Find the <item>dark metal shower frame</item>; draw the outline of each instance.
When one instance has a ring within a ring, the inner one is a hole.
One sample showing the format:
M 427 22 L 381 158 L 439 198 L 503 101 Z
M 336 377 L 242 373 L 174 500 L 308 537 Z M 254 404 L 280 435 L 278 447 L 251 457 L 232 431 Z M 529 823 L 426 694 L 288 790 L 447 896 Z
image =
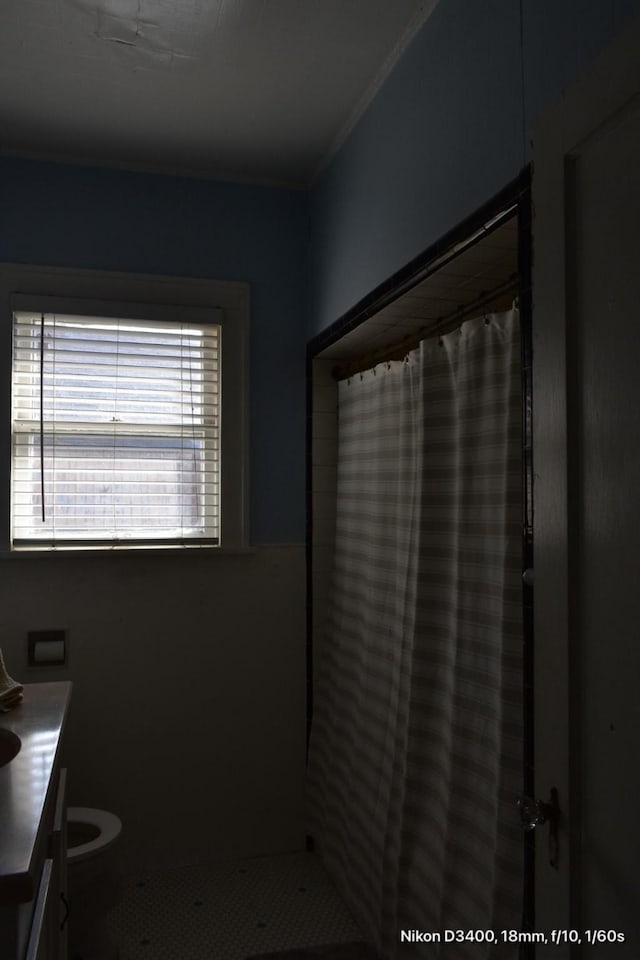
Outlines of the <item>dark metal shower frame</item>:
M 518 232 L 518 267 L 517 290 L 521 322 L 522 414 L 523 449 L 522 462 L 522 570 L 533 569 L 533 477 L 532 420 L 532 300 L 531 169 L 527 165 L 520 175 L 483 206 L 378 287 L 320 334 L 309 341 L 307 349 L 307 437 L 306 446 L 307 540 L 307 738 L 310 732 L 313 707 L 313 604 L 312 560 L 313 538 L 312 507 L 312 441 L 313 361 L 319 354 L 477 243 L 509 219 L 517 216 Z M 522 582 L 523 620 L 523 687 L 524 755 L 523 786 L 526 795 L 532 796 L 534 784 L 533 623 L 533 586 Z M 535 853 L 533 831 L 524 835 L 524 886 L 522 931 L 535 930 L 534 882 L 535 874 Z M 425 329 L 424 335 L 436 335 L 495 298 L 502 291 L 493 289 L 477 300 Z M 387 347 L 362 359 L 371 365 L 393 354 L 393 348 Z M 533 957 L 533 944 L 520 944 L 521 960 Z M 410 343 L 401 342 L 395 348 L 399 355 Z

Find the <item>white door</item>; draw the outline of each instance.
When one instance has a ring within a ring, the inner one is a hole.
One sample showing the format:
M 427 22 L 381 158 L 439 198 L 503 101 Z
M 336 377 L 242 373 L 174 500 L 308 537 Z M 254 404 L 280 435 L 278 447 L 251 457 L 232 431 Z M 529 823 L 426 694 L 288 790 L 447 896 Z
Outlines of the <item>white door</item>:
M 550 865 L 548 825 L 536 828 L 536 930 L 547 934 L 549 944 L 537 947 L 536 957 L 640 959 L 640 25 L 628 31 L 542 119 L 534 139 L 533 194 L 533 308 L 534 494 L 535 768 L 536 796 L 545 801 L 552 786 L 558 789 L 560 811 L 558 865 Z

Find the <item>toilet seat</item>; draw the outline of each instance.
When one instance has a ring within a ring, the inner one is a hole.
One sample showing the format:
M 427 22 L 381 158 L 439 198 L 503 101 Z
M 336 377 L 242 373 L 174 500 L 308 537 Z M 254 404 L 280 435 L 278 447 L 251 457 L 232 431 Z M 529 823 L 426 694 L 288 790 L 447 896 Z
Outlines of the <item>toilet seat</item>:
M 84 824 L 95 827 L 99 832 L 98 836 L 90 841 L 67 849 L 67 862 L 78 862 L 107 849 L 118 837 L 122 828 L 121 820 L 114 814 L 107 811 L 97 809 L 80 807 L 68 807 L 67 812 L 67 822 Z

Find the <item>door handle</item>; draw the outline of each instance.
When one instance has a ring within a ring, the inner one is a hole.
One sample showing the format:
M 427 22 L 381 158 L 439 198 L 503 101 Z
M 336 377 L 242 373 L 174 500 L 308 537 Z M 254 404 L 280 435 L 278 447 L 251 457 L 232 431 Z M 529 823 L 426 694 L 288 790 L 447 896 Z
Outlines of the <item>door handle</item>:
M 69 917 L 69 904 L 65 894 L 61 892 L 60 897 L 65 909 L 65 914 L 63 919 L 60 925 L 60 931 L 63 931 L 68 921 Z
M 558 832 L 558 820 L 559 812 L 557 788 L 553 787 L 550 792 L 550 800 L 544 801 L 521 795 L 517 800 L 517 805 L 519 812 L 521 825 L 527 833 L 546 823 L 549 823 L 549 865 L 558 870 L 559 849 Z

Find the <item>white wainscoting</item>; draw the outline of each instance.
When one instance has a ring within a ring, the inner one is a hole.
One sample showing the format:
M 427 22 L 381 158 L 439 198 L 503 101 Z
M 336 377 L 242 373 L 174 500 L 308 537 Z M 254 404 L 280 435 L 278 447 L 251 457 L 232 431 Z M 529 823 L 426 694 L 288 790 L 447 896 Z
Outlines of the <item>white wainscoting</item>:
M 258 546 L 245 554 L 207 557 L 185 553 L 162 556 L 102 555 L 87 557 L 60 556 L 0 561 L 1 644 L 10 673 L 25 683 L 69 678 L 74 683 L 64 760 L 69 770 L 69 804 L 109 808 L 123 819 L 122 850 L 127 871 L 143 872 L 160 868 L 302 849 L 304 845 L 303 800 L 305 755 L 305 545 Z M 34 671 L 26 668 L 27 630 L 61 628 L 68 632 L 68 666 Z

